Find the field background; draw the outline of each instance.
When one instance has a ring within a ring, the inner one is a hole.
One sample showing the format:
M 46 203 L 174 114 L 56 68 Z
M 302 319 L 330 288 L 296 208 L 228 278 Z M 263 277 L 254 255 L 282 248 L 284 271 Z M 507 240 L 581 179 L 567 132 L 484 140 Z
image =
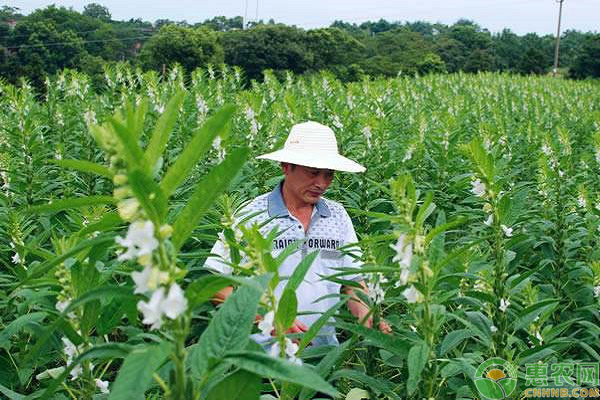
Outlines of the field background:
M 269 191 L 279 178 L 279 166 L 252 158 L 282 145 L 292 124 L 312 119 L 334 128 L 341 152 L 368 168 L 364 174 L 338 174 L 325 197 L 341 202 L 352 216 L 367 265 L 385 267 L 365 275 L 373 286 L 385 290 L 385 299 L 370 298 L 378 317 L 384 317 L 393 325 L 393 350 L 388 340 L 362 329 L 349 318 L 340 317 L 341 336 L 350 341 L 336 360 L 336 367 L 319 371 L 345 396 L 352 388 L 364 388 L 374 396 L 403 397 L 470 398 L 477 396 L 472 378 L 475 369 L 483 360 L 496 355 L 523 367 L 527 363 L 600 361 L 598 298 L 600 294 L 600 87 L 596 81 L 579 82 L 535 76 L 522 77 L 494 73 L 437 75 L 359 81 L 345 84 L 326 72 L 308 77 L 265 75 L 264 81 L 245 88 L 242 71 L 225 67 L 197 70 L 188 77 L 176 67 L 164 77 L 118 65 L 106 68 L 103 79 L 107 90 L 93 91 L 89 77 L 71 70 L 47 79 L 42 94 L 26 84 L 18 88 L 9 84 L 0 85 L 0 271 L 0 371 L 0 390 L 8 399 L 46 389 L 49 380 L 35 378 L 42 371 L 65 364 L 60 337 L 73 330 L 84 330 L 83 337 L 91 346 L 102 342 L 136 344 L 152 339 L 129 307 L 133 302 L 100 301 L 96 312 L 79 309 L 72 327 L 44 333 L 64 317 L 54 312 L 58 294 L 70 290 L 73 299 L 100 285 L 130 288 L 133 264 L 116 261 L 114 242 L 98 247 L 84 260 L 76 255 L 57 259 L 83 241 L 95 237 L 86 227 L 91 225 L 111 237 L 123 232 L 123 224 L 99 228 L 96 224 L 113 206 L 105 204 L 32 212 L 31 207 L 84 196 L 111 196 L 114 187 L 110 179 L 57 166 L 55 160 L 79 159 L 108 166 L 109 161 L 88 131 L 89 124 L 102 123 L 128 101 L 138 105 L 147 98 L 148 110 L 140 144 L 147 145 L 152 128 L 174 94 L 183 90 L 184 98 L 160 168 L 165 172 L 202 124 L 226 103 L 235 105 L 229 133 L 203 157 L 171 199 L 171 214 L 182 208 L 196 182 L 236 148 L 249 147 L 249 159 L 229 187 L 229 198 L 238 202 Z M 447 221 L 452 222 L 436 240 L 427 241 L 416 266 L 414 282 L 426 298 L 413 304 L 395 284 L 399 271 L 392 247 L 399 233 L 414 228 L 416 241 Z M 205 273 L 200 267 L 221 226 L 221 215 L 226 200 L 220 199 L 181 248 L 177 264 L 187 271 L 183 288 Z M 214 312 L 206 302 L 193 311 L 191 342 L 204 328 Z M 430 192 L 436 208 L 426 211 L 423 222 L 402 204 L 411 200 L 409 180 L 414 182 L 416 208 L 425 203 Z M 90 264 L 95 278 L 86 286 L 75 282 L 73 266 Z M 120 363 L 104 360 L 95 367 L 112 383 Z M 86 384 L 66 380 L 55 396 L 75 396 Z M 479 196 L 473 191 L 476 178 L 485 183 L 488 193 Z M 317 362 L 322 354 L 307 353 L 305 363 Z M 491 212 L 495 217 L 489 225 L 485 222 Z

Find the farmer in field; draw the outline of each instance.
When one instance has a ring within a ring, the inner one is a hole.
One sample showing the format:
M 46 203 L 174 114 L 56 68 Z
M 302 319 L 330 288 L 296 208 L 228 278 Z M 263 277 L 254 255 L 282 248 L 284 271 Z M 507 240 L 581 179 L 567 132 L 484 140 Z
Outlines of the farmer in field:
M 313 312 L 309 314 L 298 316 L 288 333 L 303 333 L 324 312 L 337 303 L 338 299 L 333 296 L 317 301 L 324 296 L 340 293 L 340 289 L 352 296 L 347 305 L 351 313 L 370 327 L 372 318 L 364 319 L 369 312 L 369 308 L 356 297 L 354 291 L 359 289 L 324 280 L 321 277 L 340 272 L 333 268 L 361 266 L 354 258 L 340 251 L 341 247 L 358 241 L 351 221 L 345 209 L 338 203 L 322 197 L 334 178 L 334 171 L 363 172 L 366 168 L 339 154 L 334 133 L 331 129 L 318 123 L 310 121 L 293 126 L 283 149 L 257 157 L 280 162 L 284 178 L 271 192 L 255 198 L 243 211 L 249 214 L 261 213 L 247 223 L 270 221 L 260 229 L 265 235 L 276 226 L 281 234 L 274 240 L 273 249 L 274 256 L 293 243 L 301 241 L 299 250 L 290 255 L 280 267 L 280 276 L 291 276 L 295 267 L 309 252 L 318 251 L 317 256 L 296 293 L 298 301 L 298 312 Z M 225 245 L 220 239 L 214 246 L 211 253 L 221 257 L 211 257 L 207 259 L 205 266 L 223 273 L 231 273 L 231 268 L 225 263 Z M 313 341 L 314 345 L 338 343 L 333 326 L 325 326 Z M 224 301 L 234 288 L 228 287 L 218 293 L 217 300 Z M 342 276 L 342 278 L 359 282 L 365 292 L 365 285 L 360 275 Z M 252 337 L 259 343 L 267 342 L 271 337 L 267 335 L 257 334 Z M 379 326 L 379 330 L 388 333 L 392 330 L 383 320 Z M 286 281 L 282 281 L 276 291 L 276 295 L 280 296 Z

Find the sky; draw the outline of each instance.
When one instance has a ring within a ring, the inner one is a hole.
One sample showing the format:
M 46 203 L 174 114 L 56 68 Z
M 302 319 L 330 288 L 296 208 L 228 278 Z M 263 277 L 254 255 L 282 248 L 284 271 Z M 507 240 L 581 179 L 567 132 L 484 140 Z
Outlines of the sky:
M 540 34 L 555 34 L 558 16 L 558 0 L 360 0 L 167 0 L 96 0 L 96 2 L 108 7 L 114 20 L 126 20 L 137 17 L 152 22 L 158 19 L 183 20 L 193 23 L 223 15 L 229 17 L 248 15 L 246 20 L 262 19 L 266 21 L 272 18 L 277 22 L 294 25 L 308 29 L 329 26 L 335 19 L 358 23 L 369 20 L 375 21 L 381 18 L 391 21 L 413 22 L 418 20 L 451 24 L 462 18 L 471 19 L 494 33 L 507 28 L 518 34 L 533 32 Z M 600 31 L 600 0 L 564 0 L 563 7 L 562 30 L 573 29 L 584 31 Z M 52 1 L 36 0 L 4 1 L 0 4 L 18 7 L 22 13 L 27 14 L 38 8 L 54 4 L 80 10 L 91 1 L 57 0 Z

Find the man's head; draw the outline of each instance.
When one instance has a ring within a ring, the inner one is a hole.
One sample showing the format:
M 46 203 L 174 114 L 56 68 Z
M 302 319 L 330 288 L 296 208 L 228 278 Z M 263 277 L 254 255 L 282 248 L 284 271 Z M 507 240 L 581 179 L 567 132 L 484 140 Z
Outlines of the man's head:
M 285 183 L 286 191 L 294 197 L 294 199 L 303 203 L 316 204 L 319 199 L 324 193 L 332 182 L 334 175 L 334 171 L 329 169 L 321 169 L 309 167 L 284 162 L 280 164 L 285 177 Z
M 359 164 L 339 154 L 336 139 L 333 130 L 326 126 L 312 121 L 308 121 L 293 126 L 283 148 L 279 150 L 256 157 L 266 159 L 287 163 L 294 164 L 320 169 L 334 170 L 348 172 L 362 172 L 366 169 Z

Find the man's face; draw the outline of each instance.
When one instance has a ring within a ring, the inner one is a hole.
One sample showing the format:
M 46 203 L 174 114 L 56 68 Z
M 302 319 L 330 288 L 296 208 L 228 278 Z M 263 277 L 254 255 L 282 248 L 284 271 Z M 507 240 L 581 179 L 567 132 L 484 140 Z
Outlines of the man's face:
M 327 189 L 333 180 L 334 174 L 333 170 L 313 168 L 284 163 L 282 167 L 285 177 L 285 184 L 287 189 L 295 199 L 305 203 L 315 204 Z

